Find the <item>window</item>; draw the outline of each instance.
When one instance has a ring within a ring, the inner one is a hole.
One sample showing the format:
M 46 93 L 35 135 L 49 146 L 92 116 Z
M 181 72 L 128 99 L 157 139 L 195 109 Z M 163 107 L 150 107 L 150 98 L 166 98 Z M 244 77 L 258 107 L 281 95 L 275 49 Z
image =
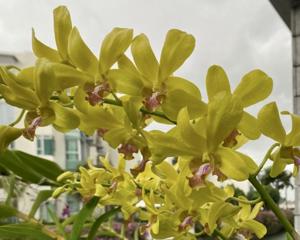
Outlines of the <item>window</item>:
M 69 170 L 75 170 L 77 167 L 81 159 L 80 158 L 80 135 L 72 134 L 66 134 L 65 137 L 66 155 L 66 168 Z
M 37 136 L 37 154 L 40 155 L 53 155 L 54 153 L 54 140 L 52 136 L 47 136 L 39 135 L 41 136 Z
M 56 213 L 56 203 L 53 201 L 48 201 L 44 203 L 43 203 L 40 208 L 40 219 L 45 222 L 50 223 L 52 223 L 54 221 L 51 217 L 51 215 L 49 211 L 54 212 L 52 213 Z
M 66 200 L 68 207 L 69 205 L 70 213 L 71 215 L 75 213 L 79 213 L 78 212 L 80 208 L 80 200 L 78 196 L 76 195 L 67 195 Z

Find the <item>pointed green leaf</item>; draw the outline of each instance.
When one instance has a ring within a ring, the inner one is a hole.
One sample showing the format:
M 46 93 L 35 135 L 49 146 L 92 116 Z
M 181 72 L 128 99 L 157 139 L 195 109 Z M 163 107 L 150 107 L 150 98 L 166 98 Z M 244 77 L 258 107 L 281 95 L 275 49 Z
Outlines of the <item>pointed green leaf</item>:
M 167 77 L 173 74 L 185 61 L 189 57 L 193 51 L 195 46 L 195 40 L 193 36 L 177 29 L 173 29 L 168 31 L 163 47 L 160 58 L 160 62 L 159 77 L 160 81 L 164 81 Z
M 233 94 L 237 96 L 241 99 L 243 103 L 243 107 L 247 107 L 263 100 L 269 96 L 271 94 L 273 86 L 273 82 L 271 78 L 261 70 L 253 70 L 245 75 L 235 90 Z
M 231 93 L 231 90 L 229 81 L 226 73 L 223 68 L 217 65 L 212 65 L 208 70 L 206 78 L 206 88 L 209 101 L 212 101 L 213 97 L 219 93 L 223 91 L 227 93 Z
M 94 239 L 96 235 L 98 230 L 102 223 L 106 222 L 114 215 L 120 211 L 120 207 L 116 207 L 106 212 L 98 217 L 93 224 L 88 235 L 87 240 L 94 240 Z
M 15 216 L 17 216 L 18 212 L 17 209 L 14 208 L 4 204 L 0 203 L 0 219 L 3 219 Z
M 0 235 L 2 238 L 15 239 L 22 239 L 41 240 L 53 240 L 55 239 L 51 237 L 45 233 L 40 225 L 28 223 L 20 223 L 16 224 L 9 224 L 0 226 Z
M 70 240 L 78 240 L 78 239 L 81 235 L 82 229 L 84 225 L 84 224 L 90 216 L 91 216 L 99 201 L 99 197 L 93 197 L 87 204 L 83 206 L 83 207 L 78 214 L 75 219 L 72 229 Z
M 271 102 L 263 107 L 259 112 L 258 115 L 258 124 L 261 132 L 266 136 L 267 136 L 280 143 L 282 143 L 285 141 L 286 133 L 282 124 L 277 106 L 275 102 Z
M 55 8 L 53 12 L 54 21 L 54 25 L 55 39 L 58 51 L 60 55 L 63 60 L 68 60 L 68 41 L 69 35 L 72 29 L 72 24 L 70 14 L 66 6 L 60 6 L 56 8 Z
M 100 68 L 100 73 L 104 74 L 109 70 L 112 65 L 118 61 L 118 60 L 123 54 L 129 46 L 131 43 L 133 35 L 133 31 L 132 29 L 122 28 L 114 28 L 104 39 L 102 43 L 99 60 Z
M 86 71 L 95 76 L 98 71 L 98 60 L 82 39 L 78 30 L 75 26 L 71 32 L 68 41 L 68 53 L 71 60 L 77 67 L 84 71 Z
M 34 202 L 28 215 L 29 218 L 33 218 L 35 214 L 41 205 L 41 204 L 47 200 L 51 197 L 52 197 L 53 190 L 41 190 L 38 194 Z

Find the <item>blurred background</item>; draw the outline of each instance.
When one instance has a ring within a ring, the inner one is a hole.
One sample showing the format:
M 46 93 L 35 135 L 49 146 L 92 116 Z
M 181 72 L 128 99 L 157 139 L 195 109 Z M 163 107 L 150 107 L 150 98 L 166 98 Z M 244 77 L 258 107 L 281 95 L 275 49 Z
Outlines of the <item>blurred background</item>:
M 83 0 L 69 1 L 47 0 L 42 1 L 34 0 L 0 0 L 0 64 L 14 64 L 22 67 L 32 65 L 35 60 L 31 50 L 31 28 L 35 29 L 36 35 L 41 41 L 51 46 L 55 46 L 52 22 L 52 10 L 59 5 L 66 5 L 71 13 L 73 24 L 77 26 L 83 38 L 96 55 L 99 55 L 100 44 L 106 34 L 114 27 L 126 27 L 134 29 L 135 34 L 146 33 L 158 58 L 167 31 L 172 28 L 177 28 L 192 34 L 196 39 L 196 47 L 194 52 L 177 74 L 194 82 L 204 94 L 205 91 L 205 78 L 208 67 L 213 64 L 221 65 L 227 71 L 233 90 L 243 75 L 254 69 L 261 69 L 273 78 L 274 84 L 272 96 L 254 108 L 247 109 L 255 115 L 259 108 L 268 102 L 276 100 L 280 110 L 293 111 L 292 50 L 292 35 L 288 24 L 284 22 L 270 1 L 266 0 L 184 0 L 112 0 L 108 1 L 98 0 Z M 105 155 L 108 151 L 113 162 L 117 154 L 102 141 L 75 131 L 63 135 L 48 127 L 38 130 L 36 140 L 32 143 L 22 139 L 17 141 L 11 147 L 40 155 L 56 161 L 64 168 L 74 170 L 89 157 L 97 161 L 98 155 Z M 294 209 L 294 201 L 293 178 L 286 171 L 287 179 L 284 187 L 279 187 L 273 181 L 265 183 L 271 187 L 277 189 L 278 193 L 274 193 L 283 208 Z M 272 141 L 263 137 L 255 144 L 250 142 L 243 147 L 242 151 L 260 162 Z M 71 213 L 78 211 L 81 203 L 77 196 L 70 196 L 55 202 L 46 203 L 61 214 L 67 207 Z M 39 190 L 32 185 L 31 189 L 20 189 L 20 198 L 16 203 L 18 207 L 25 211 L 30 208 L 30 203 L 35 197 L 34 192 Z M 17 110 L 7 107 L 4 102 L 0 102 L 0 123 L 8 123 L 14 121 Z M 255 194 L 247 184 L 233 184 L 245 194 Z M 51 221 L 46 207 L 40 209 L 37 216 L 47 221 Z M 284 117 L 287 129 L 290 128 L 289 119 Z M 2 197 L 5 197 L 5 181 L 3 181 Z M 271 1 L 280 8 L 282 1 Z

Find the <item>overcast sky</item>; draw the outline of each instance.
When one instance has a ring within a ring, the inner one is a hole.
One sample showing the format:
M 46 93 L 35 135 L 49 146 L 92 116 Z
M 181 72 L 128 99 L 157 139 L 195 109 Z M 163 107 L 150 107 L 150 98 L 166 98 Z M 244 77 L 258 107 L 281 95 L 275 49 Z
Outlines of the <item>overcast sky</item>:
M 250 70 L 257 68 L 262 69 L 274 79 L 274 89 L 272 97 L 263 103 L 276 100 L 281 110 L 292 110 L 292 76 L 291 37 L 290 32 L 267 0 L 150 0 L 96 0 L 92 1 L 82 0 L 65 1 L 49 0 L 28 0 L 24 1 L 18 0 L 0 0 L 0 52 L 22 52 L 31 50 L 31 28 L 35 28 L 37 37 L 45 43 L 54 46 L 54 37 L 52 23 L 52 9 L 61 4 L 67 5 L 71 13 L 73 22 L 79 29 L 83 38 L 94 52 L 98 55 L 100 43 L 104 36 L 114 27 L 125 27 L 134 28 L 136 34 L 144 32 L 149 38 L 158 57 L 166 32 L 171 28 L 178 28 L 194 35 L 196 39 L 196 48 L 192 55 L 177 74 L 190 80 L 197 84 L 204 93 L 204 79 L 209 65 L 216 64 L 223 66 L 228 73 L 232 86 L 236 86 L 241 77 Z M 259 144 L 249 144 L 243 149 L 256 159 L 260 159 L 264 154 L 266 147 L 272 142 L 262 138 Z M 258 107 L 249 110 L 255 114 Z

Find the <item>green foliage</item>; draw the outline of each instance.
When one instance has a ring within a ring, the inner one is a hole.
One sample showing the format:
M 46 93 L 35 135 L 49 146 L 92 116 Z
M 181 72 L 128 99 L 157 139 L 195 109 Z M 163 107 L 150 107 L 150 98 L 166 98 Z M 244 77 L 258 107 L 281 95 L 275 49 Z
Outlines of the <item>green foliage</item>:
M 16 71 L 4 66 L 0 67 L 0 96 L 9 104 L 22 110 L 19 118 L 9 126 L 0 126 L 0 165 L 7 173 L 11 172 L 26 182 L 56 186 L 51 196 L 56 197 L 63 193 L 79 193 L 86 203 L 74 219 L 69 239 L 80 239 L 84 225 L 90 218 L 97 207 L 114 206 L 114 210 L 98 218 L 92 226 L 88 237 L 92 238 L 110 215 L 120 210 L 126 222 L 130 222 L 134 215 L 139 217 L 142 231 L 149 231 L 155 239 L 197 239 L 189 230 L 199 223 L 204 230 L 197 235 L 217 236 L 223 239 L 232 239 L 241 234 L 248 239 L 254 237 L 263 238 L 267 228 L 255 219 L 263 204 L 254 191 L 248 196 L 251 200 L 255 196 L 255 201 L 249 201 L 230 186 L 221 188 L 207 177 L 215 174 L 220 182 L 229 179 L 240 181 L 250 180 L 265 202 L 274 212 L 290 234 L 294 236 L 293 228 L 270 197 L 279 202 L 277 190 L 269 186 L 264 189 L 255 177 L 268 159 L 275 161 L 270 172 L 271 177 L 279 176 L 288 164 L 293 164 L 296 175 L 299 164 L 300 152 L 297 148 L 300 144 L 300 117 L 286 112 L 292 118 L 292 130 L 288 135 L 282 125 L 276 103 L 269 103 L 260 110 L 257 118 L 247 112 L 246 108 L 264 100 L 270 95 L 273 85 L 272 79 L 261 70 L 255 69 L 245 74 L 236 88 L 232 92 L 229 80 L 223 68 L 216 65 L 209 68 L 206 79 L 207 103 L 203 100 L 199 89 L 195 84 L 177 75 L 177 71 L 192 53 L 195 47 L 195 38 L 190 34 L 177 29 L 168 30 L 158 61 L 145 34 L 135 36 L 131 28 L 114 28 L 103 40 L 98 57 L 88 48 L 77 29 L 72 23 L 67 7 L 60 6 L 53 10 L 56 49 L 46 46 L 32 33 L 32 47 L 37 59 L 34 66 Z M 62 133 L 77 129 L 88 135 L 98 134 L 112 147 L 118 149 L 119 155 L 118 166 L 113 166 L 106 157 L 101 159 L 102 167 L 98 168 L 89 163 L 75 172 L 65 172 L 55 163 L 23 152 L 7 150 L 8 144 L 22 136 L 33 141 L 36 129 L 50 125 Z M 39 194 L 29 215 L 17 214 L 25 223 L 0 226 L 5 237 L 26 237 L 30 234 L 33 239 L 59 239 L 68 238 L 64 228 L 72 218 L 67 219 L 63 225 L 51 211 L 57 229 L 50 230 L 32 218 L 36 210 L 50 195 L 51 190 Z M 257 166 L 254 160 L 238 149 L 248 141 L 258 140 L 261 133 L 279 143 L 268 152 L 261 166 Z M 132 160 L 137 152 L 143 159 L 130 173 L 126 171 L 127 160 Z M 154 122 L 172 125 L 168 132 L 147 129 Z M 178 159 L 174 166 L 168 163 L 167 157 Z M 25 123 L 20 127 L 13 127 L 23 119 Z M 130 47 L 132 56 L 127 52 Z M 232 205 L 232 199 L 238 203 Z

